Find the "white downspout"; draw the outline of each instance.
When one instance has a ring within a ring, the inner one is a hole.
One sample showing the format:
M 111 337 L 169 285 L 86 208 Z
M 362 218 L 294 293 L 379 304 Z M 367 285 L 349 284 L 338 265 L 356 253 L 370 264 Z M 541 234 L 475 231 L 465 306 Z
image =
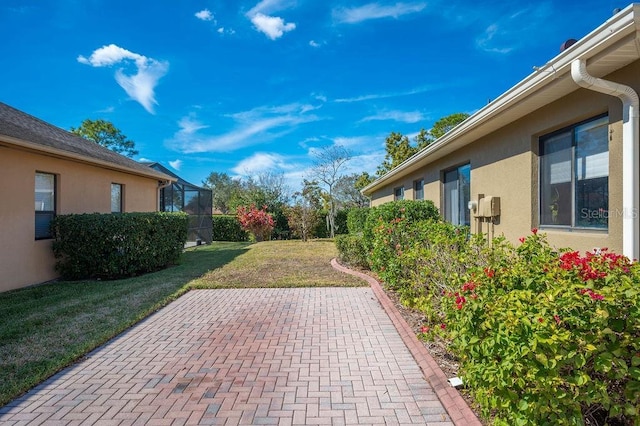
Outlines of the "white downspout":
M 638 142 L 639 126 L 638 122 L 640 102 L 638 95 L 632 87 L 594 77 L 588 74 L 586 67 L 586 61 L 582 59 L 575 59 L 571 65 L 571 73 L 573 80 L 580 86 L 598 92 L 618 97 L 623 102 L 623 131 L 622 140 L 623 148 L 622 173 L 623 183 L 622 200 L 623 208 L 621 213 L 623 221 L 623 254 L 632 260 L 640 258 L 640 235 L 639 204 L 640 192 L 639 175 L 640 160 Z

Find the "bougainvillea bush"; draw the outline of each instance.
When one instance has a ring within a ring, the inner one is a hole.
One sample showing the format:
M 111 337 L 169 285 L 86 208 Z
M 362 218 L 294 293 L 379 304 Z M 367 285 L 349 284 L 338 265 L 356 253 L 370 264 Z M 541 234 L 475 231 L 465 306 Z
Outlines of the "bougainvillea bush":
M 253 203 L 250 207 L 242 206 L 238 207 L 237 214 L 238 219 L 243 229 L 248 232 L 251 233 L 256 241 L 261 241 L 268 240 L 275 225 L 273 218 L 267 211 L 267 207 L 263 205 L 262 209 L 258 209 Z
M 535 230 L 516 247 L 502 241 L 494 243 L 492 261 L 484 267 L 471 268 L 455 289 L 445 292 L 441 302 L 447 317 L 443 325 L 452 341 L 452 348 L 461 360 L 461 377 L 487 415 L 494 415 L 498 425 L 581 425 L 591 420 L 591 424 L 602 424 L 603 417 L 608 424 L 638 424 L 640 415 L 640 266 L 624 257 L 603 249 L 598 253 L 581 254 L 574 251 L 556 251 L 550 247 L 545 238 Z

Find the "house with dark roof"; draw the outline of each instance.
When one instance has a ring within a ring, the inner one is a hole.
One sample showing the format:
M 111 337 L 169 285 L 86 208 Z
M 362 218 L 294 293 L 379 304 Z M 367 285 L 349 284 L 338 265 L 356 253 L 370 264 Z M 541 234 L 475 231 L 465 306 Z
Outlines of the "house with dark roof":
M 49 225 L 53 217 L 58 214 L 139 212 L 158 211 L 160 203 L 160 189 L 176 181 L 174 177 L 153 169 L 14 108 L 0 102 L 0 172 L 2 183 L 0 190 L 0 292 L 48 281 L 56 278 Z
M 468 225 L 473 232 L 495 236 L 502 235 L 515 243 L 533 228 L 543 230 L 552 246 L 587 251 L 606 247 L 633 259 L 640 258 L 639 110 L 640 72 L 640 4 L 631 4 L 611 17 L 600 26 L 579 40 L 559 41 L 561 52 L 545 64 L 533 64 L 533 73 L 479 110 L 439 139 L 363 189 L 363 193 L 371 197 L 371 205 L 375 206 L 396 199 L 430 199 L 436 204 L 445 220 L 458 225 Z

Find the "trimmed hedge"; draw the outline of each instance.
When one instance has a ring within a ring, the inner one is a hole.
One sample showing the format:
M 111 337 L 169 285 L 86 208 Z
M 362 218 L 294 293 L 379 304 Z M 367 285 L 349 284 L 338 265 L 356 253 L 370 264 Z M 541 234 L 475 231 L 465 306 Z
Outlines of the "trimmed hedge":
M 154 212 L 152 213 L 95 214 L 76 214 L 56 216 L 52 223 L 52 228 L 54 237 L 53 250 L 56 261 L 56 268 L 65 279 L 86 279 L 90 278 L 109 279 L 121 278 L 159 270 L 177 262 L 182 252 L 187 238 L 188 226 L 188 216 L 184 213 L 174 213 Z
M 339 253 L 338 259 L 343 263 L 352 266 L 369 269 L 369 262 L 366 250 L 363 245 L 362 236 L 360 235 L 343 234 L 335 236 L 335 243 Z
M 212 236 L 212 241 L 224 241 L 241 242 L 248 241 L 248 233 L 243 229 L 236 215 L 214 215 L 212 218 L 212 227 L 213 231 Z
M 370 209 L 369 207 L 364 207 L 362 208 L 353 208 L 348 211 L 347 218 L 347 228 L 349 234 L 354 234 L 361 233 L 365 230 L 366 222 Z

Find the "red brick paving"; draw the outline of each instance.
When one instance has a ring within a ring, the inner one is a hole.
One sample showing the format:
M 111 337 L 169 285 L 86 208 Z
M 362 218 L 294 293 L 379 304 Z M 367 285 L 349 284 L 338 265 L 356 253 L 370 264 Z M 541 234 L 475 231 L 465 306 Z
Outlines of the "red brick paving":
M 334 259 L 331 263 L 334 268 L 343 272 L 360 277 L 369 283 L 376 296 L 394 324 L 400 335 L 420 367 L 431 386 L 454 423 L 461 426 L 481 426 L 482 424 L 456 389 L 450 385 L 446 376 L 424 346 L 417 338 L 414 332 L 404 319 L 382 288 L 379 282 L 370 276 L 347 268 L 341 265 Z
M 437 426 L 451 426 L 458 413 L 445 408 L 423 373 L 390 318 L 378 302 L 374 288 L 303 288 L 299 289 L 240 289 L 192 291 L 87 356 L 84 360 L 54 376 L 25 395 L 0 409 L 0 423 L 7 425 L 35 424 L 72 425 L 94 424 L 98 425 L 317 424 L 337 425 L 346 424 L 419 424 Z

